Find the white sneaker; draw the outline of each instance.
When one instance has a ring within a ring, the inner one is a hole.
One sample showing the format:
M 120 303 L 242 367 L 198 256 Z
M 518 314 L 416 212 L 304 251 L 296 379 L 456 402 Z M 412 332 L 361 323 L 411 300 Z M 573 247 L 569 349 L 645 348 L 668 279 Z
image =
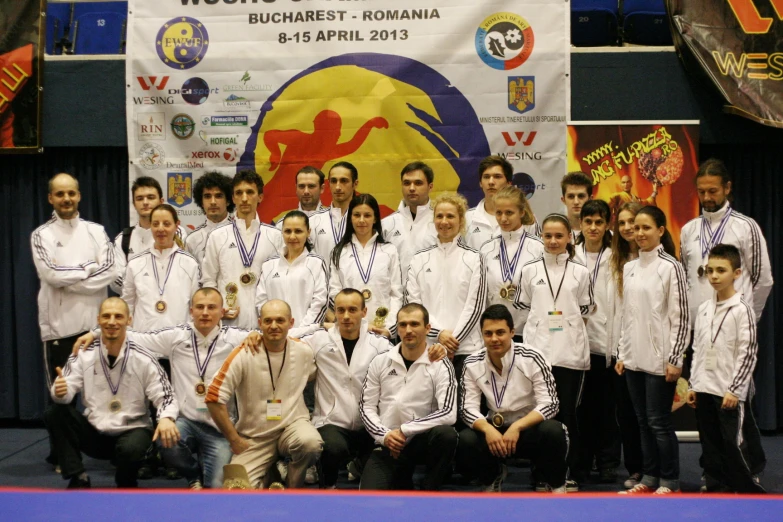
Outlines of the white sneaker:
M 655 490 L 654 495 L 665 495 L 676 494 L 682 492 L 678 489 L 679 490 L 673 490 L 667 487 L 661 486 Z
M 287 463 L 283 460 L 278 460 L 276 466 L 279 473 L 282 481 L 285 482 L 287 479 L 288 468 Z
M 567 479 L 565 483 L 566 488 L 569 493 L 574 492 L 578 492 L 579 490 L 579 485 L 576 481 L 571 479 Z
M 499 474 L 493 481 L 490 485 L 485 486 L 483 492 L 493 493 L 497 493 L 501 492 L 501 487 L 503 482 L 507 476 L 508 472 L 507 466 L 505 464 L 501 464 L 501 470 Z
M 316 466 L 312 464 L 306 471 L 305 483 L 310 485 L 319 483 L 319 478 Z
M 194 480 L 193 482 L 189 483 L 189 489 L 194 490 L 202 490 L 203 486 L 200 480 Z
M 550 487 L 552 486 L 547 485 L 547 489 L 549 493 L 556 494 L 567 494 L 568 492 L 567 486 L 567 482 L 562 485 L 562 486 L 556 488 Z

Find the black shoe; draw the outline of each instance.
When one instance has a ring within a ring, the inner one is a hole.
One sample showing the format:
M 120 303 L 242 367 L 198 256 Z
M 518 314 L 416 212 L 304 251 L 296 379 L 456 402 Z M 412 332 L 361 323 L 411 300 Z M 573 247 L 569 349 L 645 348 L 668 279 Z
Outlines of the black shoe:
M 87 489 L 91 488 L 91 482 L 89 477 L 82 479 L 78 476 L 75 476 L 70 479 L 67 489 Z
M 147 480 L 151 479 L 155 476 L 151 467 L 146 464 L 139 468 L 137 475 L 138 480 Z
M 180 474 L 176 468 L 167 468 L 165 471 L 165 478 L 168 480 L 177 480 L 181 478 Z
M 617 482 L 617 473 L 615 469 L 602 469 L 599 473 L 599 482 L 603 484 L 611 484 Z

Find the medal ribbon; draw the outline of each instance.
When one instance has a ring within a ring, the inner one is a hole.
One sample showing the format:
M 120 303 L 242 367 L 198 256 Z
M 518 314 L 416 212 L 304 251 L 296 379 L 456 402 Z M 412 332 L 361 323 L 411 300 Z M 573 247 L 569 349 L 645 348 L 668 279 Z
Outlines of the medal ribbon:
M 160 296 L 162 297 L 164 293 L 165 287 L 171 272 L 177 251 L 175 251 L 171 254 L 166 272 L 166 276 L 162 286 L 160 284 L 160 278 L 157 267 L 155 256 L 151 254 L 153 258 L 153 271 L 156 282 L 159 292 Z
M 232 224 L 237 245 L 242 263 L 245 268 L 250 268 L 252 264 L 257 251 L 260 235 L 260 225 L 256 233 L 253 244 L 249 252 L 247 250 L 246 246 L 236 223 L 234 220 Z
M 351 246 L 353 252 L 354 258 L 362 279 L 365 284 L 368 284 L 370 278 L 371 272 L 373 266 L 378 244 L 377 241 L 374 244 L 366 272 L 362 265 L 356 248 L 352 241 Z
M 347 216 L 343 216 L 341 220 L 341 224 L 335 230 L 332 213 L 330 208 L 329 213 L 330 223 L 335 244 L 339 243 L 344 235 L 346 229 L 347 223 Z
M 516 354 L 516 352 L 514 352 L 506 381 L 500 390 L 498 392 L 497 381 L 496 383 L 495 373 L 491 373 L 491 382 L 492 386 L 493 394 L 496 404 L 496 408 L 499 409 L 501 406 L 514 365 Z M 513 344 L 512 347 L 513 350 Z
M 208 348 L 203 364 L 201 363 L 199 355 L 196 335 L 194 330 L 191 330 L 192 348 L 198 372 L 201 379 L 203 382 L 208 363 L 213 355 L 219 336 L 219 332 L 218 334 Z
M 594 288 L 597 280 L 598 275 L 601 261 L 603 254 L 607 247 L 602 246 L 597 257 L 595 265 L 591 275 L 591 283 Z M 587 261 L 587 256 L 586 245 L 583 243 L 583 247 L 585 255 L 585 261 Z
M 567 267 L 569 260 L 567 259 L 565 263 L 563 276 L 562 277 L 560 283 L 558 287 L 557 294 L 555 294 L 552 287 L 550 278 L 548 274 L 548 271 L 546 267 L 546 261 L 542 259 L 543 264 L 549 287 L 553 300 L 553 306 L 556 311 L 556 305 L 557 299 L 561 290 L 567 271 Z
M 112 392 L 113 396 L 117 394 L 121 381 L 123 375 L 124 375 L 127 364 L 129 357 L 128 348 L 128 344 L 126 340 L 125 349 L 125 353 L 119 377 L 116 387 L 113 383 L 110 374 L 108 364 L 103 357 L 102 350 L 100 351 L 99 356 L 104 373 L 105 376 Z
M 522 253 L 523 247 L 527 234 L 523 232 L 517 251 L 510 263 L 509 260 L 504 238 L 501 235 L 500 250 L 500 261 L 502 276 L 504 282 L 511 282 L 513 279 L 515 271 Z
M 724 216 L 720 221 L 714 232 L 711 227 L 708 220 L 702 214 L 702 220 L 700 240 L 702 259 L 706 259 L 709 252 L 714 246 L 722 241 L 728 221 L 732 212 L 731 206 L 727 206 L 726 214 Z

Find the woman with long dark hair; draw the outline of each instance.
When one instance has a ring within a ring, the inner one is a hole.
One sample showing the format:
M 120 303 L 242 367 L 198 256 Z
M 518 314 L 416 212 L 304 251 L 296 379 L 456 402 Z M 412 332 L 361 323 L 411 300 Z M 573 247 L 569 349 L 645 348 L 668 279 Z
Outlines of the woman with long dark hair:
M 385 335 L 396 335 L 396 315 L 402 305 L 403 290 L 400 264 L 396 248 L 383 239 L 380 210 L 376 199 L 371 194 L 361 194 L 353 198 L 349 206 L 345 234 L 332 251 L 329 284 L 329 300 L 330 308 L 334 308 L 334 298 L 343 288 L 355 288 L 360 290 L 365 300 L 370 331 Z

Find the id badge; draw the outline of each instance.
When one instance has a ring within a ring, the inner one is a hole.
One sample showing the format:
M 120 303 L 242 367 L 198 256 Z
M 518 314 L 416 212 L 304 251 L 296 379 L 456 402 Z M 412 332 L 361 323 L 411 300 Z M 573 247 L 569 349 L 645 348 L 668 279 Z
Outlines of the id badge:
M 205 397 L 198 397 L 196 400 L 196 407 L 197 411 L 202 412 L 206 412 L 209 410 L 208 409 L 205 402 Z
M 549 311 L 548 314 L 548 324 L 550 332 L 554 332 L 563 331 L 564 327 L 564 317 L 562 311 Z
M 705 356 L 705 369 L 708 371 L 717 371 L 717 351 L 713 348 L 711 348 L 706 351 Z
M 282 400 L 267 400 L 267 421 L 278 421 L 282 420 Z

